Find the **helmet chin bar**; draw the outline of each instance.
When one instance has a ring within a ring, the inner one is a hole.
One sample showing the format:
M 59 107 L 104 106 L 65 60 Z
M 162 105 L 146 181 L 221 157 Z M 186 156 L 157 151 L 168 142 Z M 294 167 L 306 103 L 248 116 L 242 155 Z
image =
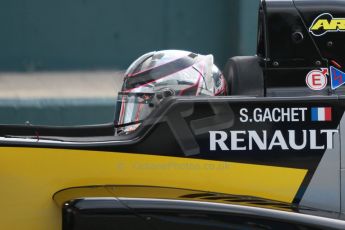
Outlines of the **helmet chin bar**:
M 133 132 L 138 129 L 142 122 L 131 122 L 133 123 L 126 124 L 119 126 L 115 126 L 115 136 L 129 134 L 131 132 Z

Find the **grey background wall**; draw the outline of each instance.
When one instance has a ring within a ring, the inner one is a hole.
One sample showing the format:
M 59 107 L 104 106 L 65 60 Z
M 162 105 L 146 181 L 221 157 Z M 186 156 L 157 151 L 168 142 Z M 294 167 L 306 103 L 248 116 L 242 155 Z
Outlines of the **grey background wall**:
M 255 55 L 258 0 L 97 0 L 34 0 L 1 0 L 0 5 L 0 84 L 4 83 L 1 77 L 7 72 L 20 72 L 22 76 L 16 77 L 13 81 L 20 81 L 20 77 L 25 77 L 25 72 L 59 72 L 63 73 L 67 71 L 123 70 L 135 59 L 142 54 L 153 50 L 168 49 L 184 49 L 204 54 L 214 54 L 217 65 L 222 68 L 227 58 L 237 55 Z M 0 118 L 7 123 L 22 123 L 26 115 L 31 120 L 42 123 L 68 124 L 72 121 L 81 124 L 111 120 L 112 114 L 108 116 L 99 115 L 102 119 L 91 119 L 76 118 L 75 112 L 70 116 L 64 113 L 63 119 L 55 112 L 50 115 L 45 109 L 52 108 L 57 100 L 52 100 L 49 108 L 40 104 L 39 113 L 35 113 L 37 106 L 33 99 L 15 98 L 11 104 L 6 97 L 7 103 L 0 103 Z M 59 103 L 59 108 L 69 112 L 71 104 L 76 108 L 76 103 Z M 28 105 L 21 112 L 21 119 L 13 120 L 13 113 L 21 109 L 23 104 Z M 86 101 L 88 106 L 92 106 L 92 98 Z M 109 108 L 103 112 L 109 114 Z M 67 87 L 69 82 L 64 78 Z M 43 96 L 45 104 L 49 104 Z M 92 115 L 84 117 L 97 117 Z M 84 106 L 81 101 L 80 107 Z M 113 103 L 113 99 L 108 102 Z

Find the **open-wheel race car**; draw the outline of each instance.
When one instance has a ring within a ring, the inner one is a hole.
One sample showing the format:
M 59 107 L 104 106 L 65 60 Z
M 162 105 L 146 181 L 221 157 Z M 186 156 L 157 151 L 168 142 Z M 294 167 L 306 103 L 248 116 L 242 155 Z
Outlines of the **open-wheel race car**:
M 145 54 L 130 66 L 124 79 L 124 84 L 118 98 L 114 123 L 90 126 L 66 127 L 6 125 L 0 125 L 1 229 L 62 229 L 66 230 L 93 229 L 345 229 L 345 95 L 345 43 L 345 1 L 333 0 L 262 0 L 259 10 L 258 43 L 256 56 L 230 58 L 222 74 L 213 64 L 212 56 L 183 51 L 162 51 Z

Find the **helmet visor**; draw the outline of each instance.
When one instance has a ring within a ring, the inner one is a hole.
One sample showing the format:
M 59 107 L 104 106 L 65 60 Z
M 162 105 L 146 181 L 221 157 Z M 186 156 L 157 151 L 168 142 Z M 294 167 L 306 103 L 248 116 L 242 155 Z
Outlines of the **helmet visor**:
M 154 93 L 132 93 L 120 92 L 117 99 L 115 117 L 115 121 L 117 126 L 122 126 L 141 123 L 152 111 L 154 107 Z

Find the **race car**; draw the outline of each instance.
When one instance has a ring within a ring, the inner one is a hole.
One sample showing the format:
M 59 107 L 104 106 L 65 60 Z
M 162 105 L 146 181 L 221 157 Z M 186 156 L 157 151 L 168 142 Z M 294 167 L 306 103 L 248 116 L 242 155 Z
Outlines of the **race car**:
M 118 100 L 114 123 L 94 126 L 66 127 L 0 125 L 1 220 L 0 229 L 175 229 L 182 226 L 192 229 L 283 229 L 345 229 L 344 215 L 345 207 L 345 124 L 344 107 L 345 58 L 344 54 L 345 22 L 345 2 L 333 0 L 262 0 L 259 10 L 258 50 L 256 56 L 230 58 L 222 74 L 213 64 L 211 56 L 181 51 L 167 51 L 150 53 L 141 57 L 129 67 Z

